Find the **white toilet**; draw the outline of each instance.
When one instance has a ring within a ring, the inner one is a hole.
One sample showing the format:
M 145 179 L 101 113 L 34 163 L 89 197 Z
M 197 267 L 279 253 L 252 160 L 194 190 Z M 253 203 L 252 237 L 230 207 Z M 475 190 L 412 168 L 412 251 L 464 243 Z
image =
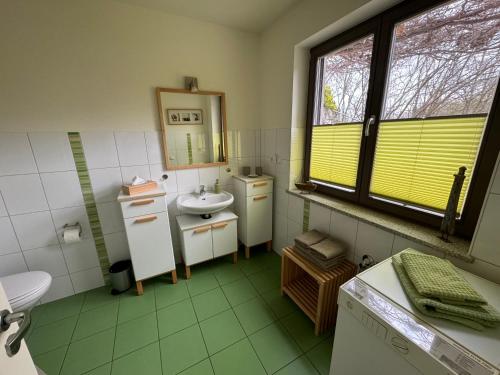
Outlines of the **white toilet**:
M 48 290 L 52 281 L 52 277 L 48 273 L 41 271 L 32 271 L 30 272 L 19 273 L 0 278 L 0 282 L 4 289 L 10 304 L 14 312 L 30 309 L 35 306 L 40 299 Z

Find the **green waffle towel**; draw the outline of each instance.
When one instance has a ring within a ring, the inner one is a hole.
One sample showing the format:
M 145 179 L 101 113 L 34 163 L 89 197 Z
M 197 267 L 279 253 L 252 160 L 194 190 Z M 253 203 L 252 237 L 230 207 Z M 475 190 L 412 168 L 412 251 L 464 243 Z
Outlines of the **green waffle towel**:
M 423 296 L 437 299 L 444 303 L 459 305 L 475 306 L 488 303 L 485 299 L 471 287 L 471 286 L 457 271 L 454 265 L 448 260 L 429 255 L 423 254 L 409 249 L 401 252 L 401 258 L 402 264 L 408 276 L 419 294 Z
M 462 306 L 446 304 L 438 300 L 420 295 L 406 272 L 401 259 L 400 254 L 392 256 L 392 263 L 398 277 L 406 294 L 415 307 L 423 314 L 432 317 L 445 319 L 453 321 L 477 330 L 483 330 L 487 327 L 494 327 L 500 323 L 500 314 L 494 308 L 489 305 L 471 306 Z

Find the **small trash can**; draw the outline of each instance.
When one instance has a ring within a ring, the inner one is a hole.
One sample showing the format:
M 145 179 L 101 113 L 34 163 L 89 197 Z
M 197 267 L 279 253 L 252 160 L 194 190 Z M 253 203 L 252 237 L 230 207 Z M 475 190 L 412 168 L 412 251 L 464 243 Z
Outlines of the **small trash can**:
M 131 273 L 132 265 L 130 260 L 125 260 L 114 263 L 109 269 L 110 279 L 112 288 L 111 293 L 113 295 L 122 293 L 130 289 L 131 285 Z

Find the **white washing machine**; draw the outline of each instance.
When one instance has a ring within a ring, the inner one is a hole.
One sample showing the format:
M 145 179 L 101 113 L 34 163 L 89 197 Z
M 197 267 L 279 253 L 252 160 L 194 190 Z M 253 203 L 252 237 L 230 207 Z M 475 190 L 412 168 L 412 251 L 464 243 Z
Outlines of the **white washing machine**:
M 387 259 L 352 279 L 341 287 L 338 300 L 339 308 L 330 371 L 330 375 L 360 375 L 364 374 L 377 375 L 452 375 L 498 375 L 500 367 L 500 327 L 477 331 L 449 321 L 427 317 L 418 312 L 411 304 L 404 292 L 391 263 L 391 259 Z M 500 285 L 491 282 L 460 269 L 464 276 L 496 309 L 500 311 Z

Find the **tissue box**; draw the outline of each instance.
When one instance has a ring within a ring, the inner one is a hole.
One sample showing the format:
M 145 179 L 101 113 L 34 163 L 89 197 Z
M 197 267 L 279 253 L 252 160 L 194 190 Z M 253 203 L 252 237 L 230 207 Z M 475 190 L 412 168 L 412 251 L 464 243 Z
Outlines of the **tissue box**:
M 134 195 L 146 192 L 152 190 L 156 189 L 159 185 L 154 181 L 149 181 L 145 183 L 137 185 L 123 185 L 122 188 L 123 193 L 127 195 Z

